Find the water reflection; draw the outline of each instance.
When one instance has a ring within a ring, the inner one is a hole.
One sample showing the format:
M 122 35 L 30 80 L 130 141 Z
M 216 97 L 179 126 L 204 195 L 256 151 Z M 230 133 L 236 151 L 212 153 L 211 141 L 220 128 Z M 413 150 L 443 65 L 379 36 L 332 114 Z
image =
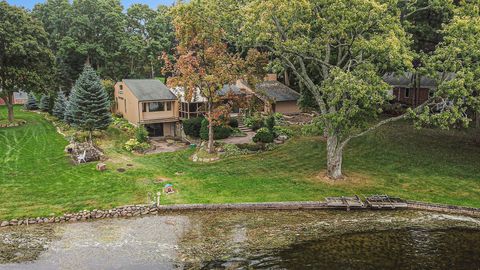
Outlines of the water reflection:
M 0 269 L 202 269 L 355 269 L 480 269 L 480 220 L 467 217 L 412 211 L 383 212 L 301 211 L 212 212 L 206 211 L 127 219 L 113 219 L 82 223 L 6 228 L 0 229 Z

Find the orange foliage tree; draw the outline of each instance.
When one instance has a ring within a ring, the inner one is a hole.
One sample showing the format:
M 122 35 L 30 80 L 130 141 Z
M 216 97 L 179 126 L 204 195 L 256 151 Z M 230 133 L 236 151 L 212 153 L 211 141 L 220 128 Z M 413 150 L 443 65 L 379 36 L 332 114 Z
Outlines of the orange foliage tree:
M 173 22 L 178 43 L 176 48 L 175 63 L 172 63 L 165 53 L 163 57 L 165 65 L 164 71 L 173 73 L 168 82 L 169 87 L 184 87 L 186 100 L 190 100 L 198 88 L 206 99 L 207 107 L 206 117 L 209 123 L 208 153 L 214 153 L 214 126 L 221 124 L 222 115 L 226 114 L 229 107 L 222 105 L 220 101 L 219 92 L 225 84 L 232 84 L 238 79 L 242 78 L 248 81 L 253 81 L 262 76 L 258 68 L 258 63 L 265 62 L 266 56 L 255 50 L 249 50 L 245 58 L 238 53 L 232 52 L 224 40 L 225 31 L 223 31 L 214 6 L 208 1 L 194 1 L 179 4 L 172 9 Z

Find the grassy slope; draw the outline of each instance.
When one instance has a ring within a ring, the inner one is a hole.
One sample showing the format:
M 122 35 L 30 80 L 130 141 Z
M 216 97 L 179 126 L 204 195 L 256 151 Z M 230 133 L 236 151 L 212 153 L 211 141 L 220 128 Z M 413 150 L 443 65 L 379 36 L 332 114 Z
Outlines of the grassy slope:
M 431 130 L 416 131 L 405 123 L 398 123 L 380 130 L 366 137 L 354 140 L 345 153 L 345 171 L 349 177 L 347 182 L 332 184 L 323 181 L 316 176 L 325 164 L 325 145 L 317 138 L 298 138 L 273 151 L 260 154 L 227 159 L 211 164 L 197 164 L 188 160 L 192 150 L 142 157 L 126 154 L 122 151 L 108 150 L 108 155 L 113 158 L 108 163 L 109 171 L 101 173 L 94 170 L 95 164 L 71 165 L 63 152 L 66 142 L 41 115 L 21 112 L 17 107 L 17 116 L 28 121 L 26 126 L 0 130 L 0 219 L 24 216 L 37 216 L 84 209 L 103 208 L 133 203 L 144 203 L 147 192 L 161 190 L 161 184 L 155 184 L 152 180 L 162 177 L 166 178 L 178 188 L 179 192 L 162 199 L 169 203 L 205 203 L 310 200 L 322 200 L 325 196 L 339 195 L 386 193 L 411 199 L 480 207 L 480 146 L 472 141 L 473 136 L 479 134 L 463 134 L 459 132 Z M 3 107 L 0 111 L 0 120 L 6 116 Z M 127 172 L 119 173 L 114 169 L 124 167 Z M 134 164 L 127 168 L 127 163 Z

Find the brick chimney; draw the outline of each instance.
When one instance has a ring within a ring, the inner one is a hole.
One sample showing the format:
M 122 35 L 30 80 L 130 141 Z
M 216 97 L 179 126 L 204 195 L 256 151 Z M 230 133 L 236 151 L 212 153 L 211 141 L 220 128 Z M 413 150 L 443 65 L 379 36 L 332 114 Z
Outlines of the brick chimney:
M 278 78 L 277 75 L 278 74 L 270 73 L 269 74 L 268 73 L 264 79 L 266 81 L 277 81 Z

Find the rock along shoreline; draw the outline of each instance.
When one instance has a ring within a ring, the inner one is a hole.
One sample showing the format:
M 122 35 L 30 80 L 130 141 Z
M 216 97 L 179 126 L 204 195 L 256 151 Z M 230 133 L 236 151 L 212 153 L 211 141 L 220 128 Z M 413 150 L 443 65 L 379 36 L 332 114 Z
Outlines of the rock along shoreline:
M 16 219 L 8 220 L 0 222 L 0 227 L 4 227 L 50 223 L 68 223 L 110 218 L 134 217 L 159 214 L 166 212 L 205 210 L 215 211 L 213 210 L 336 210 L 347 210 L 344 208 L 332 207 L 323 202 L 310 201 L 312 202 L 283 202 L 261 203 L 243 203 L 221 204 L 189 204 L 167 205 L 130 205 L 118 207 L 107 210 L 85 210 L 75 213 L 68 213 L 58 216 L 43 217 Z M 429 203 L 414 201 L 407 201 L 407 207 L 394 209 L 385 208 L 381 210 L 396 210 L 407 209 L 431 211 L 480 217 L 480 208 L 477 208 Z M 350 210 L 374 210 L 367 208 L 353 208 Z

